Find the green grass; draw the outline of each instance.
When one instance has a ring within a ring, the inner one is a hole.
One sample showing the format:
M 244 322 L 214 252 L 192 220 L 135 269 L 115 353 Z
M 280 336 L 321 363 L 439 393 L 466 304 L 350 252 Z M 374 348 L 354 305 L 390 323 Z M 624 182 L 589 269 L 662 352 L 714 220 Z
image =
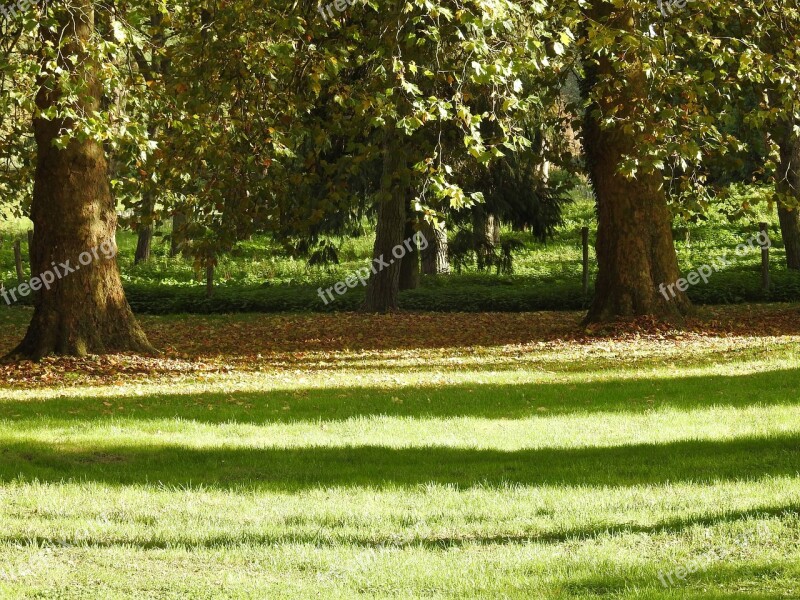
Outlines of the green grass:
M 602 340 L 583 345 L 554 343 L 513 346 L 398 348 L 368 352 L 357 350 L 302 354 L 289 367 L 272 358 L 243 358 L 238 367 L 209 373 L 171 373 L 110 383 L 0 387 L 0 597 L 19 598 L 421 598 L 798 598 L 800 587 L 800 336 L 626 341 Z M 695 562 L 703 566 L 666 589 L 658 577 Z M 204 321 L 201 328 L 225 327 L 227 317 Z M 145 325 L 169 328 L 173 321 L 150 317 Z M 240 326 L 260 317 L 235 317 Z

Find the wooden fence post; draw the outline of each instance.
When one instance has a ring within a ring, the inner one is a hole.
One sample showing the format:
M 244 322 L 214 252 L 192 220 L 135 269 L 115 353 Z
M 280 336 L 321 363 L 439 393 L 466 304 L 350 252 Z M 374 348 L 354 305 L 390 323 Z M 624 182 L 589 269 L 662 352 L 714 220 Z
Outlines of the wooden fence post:
M 583 277 L 582 282 L 584 295 L 587 295 L 589 290 L 589 227 L 582 227 L 582 244 L 583 256 L 582 260 L 583 264 Z
M 21 244 L 20 240 L 16 240 L 13 245 L 15 261 L 16 272 L 18 284 L 21 284 L 25 282 L 21 249 Z
M 30 273 L 31 279 L 34 275 L 33 270 L 33 258 L 32 254 L 33 248 L 33 230 L 27 230 L 28 250 L 28 255 L 30 267 Z
M 768 224 L 765 222 L 760 222 L 759 226 L 764 242 L 761 246 L 761 263 L 762 287 L 763 291 L 768 292 L 770 288 L 769 256 L 769 244 Z

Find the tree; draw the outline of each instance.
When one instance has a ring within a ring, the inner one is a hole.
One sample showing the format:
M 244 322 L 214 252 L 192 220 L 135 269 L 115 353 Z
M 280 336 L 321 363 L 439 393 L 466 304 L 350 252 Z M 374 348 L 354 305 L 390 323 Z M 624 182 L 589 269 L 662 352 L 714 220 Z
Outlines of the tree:
M 421 224 L 421 232 L 427 242 L 427 246 L 421 251 L 422 267 L 422 273 L 426 275 L 449 275 L 451 270 L 449 259 L 447 230 L 444 222 L 435 224 L 423 220 Z
M 149 27 L 153 33 L 148 39 L 150 48 L 149 58 L 141 48 L 133 48 L 133 54 L 140 71 L 145 80 L 148 87 L 153 87 L 162 83 L 164 77 L 168 70 L 169 61 L 166 56 L 164 14 L 155 9 L 150 17 Z M 145 181 L 142 186 L 141 193 L 141 202 L 139 208 L 139 222 L 136 223 L 137 243 L 134 260 L 135 264 L 146 262 L 150 259 L 154 228 L 154 220 L 156 207 L 158 178 L 153 178 L 149 171 L 156 169 L 150 165 L 143 172 Z M 149 115 L 148 138 L 152 140 L 158 138 L 159 130 L 153 115 Z M 150 102 L 150 108 L 158 105 L 154 102 Z M 150 156 L 151 160 L 157 157 Z
M 32 252 L 32 271 L 38 275 L 41 288 L 36 295 L 34 315 L 25 337 L 13 354 L 21 357 L 40 358 L 52 353 L 74 355 L 115 351 L 151 352 L 152 348 L 127 303 L 115 257 L 116 206 L 110 192 L 105 154 L 101 141 L 81 130 L 85 123 L 100 116 L 101 88 L 97 73 L 101 58 L 93 51 L 95 40 L 95 12 L 92 0 L 79 0 L 66 7 L 52 8 L 55 19 L 43 25 L 40 31 L 41 70 L 39 76 L 34 129 L 37 146 L 37 159 L 31 215 L 34 225 Z M 67 79 L 58 73 L 69 73 Z
M 797 132 L 798 126 L 794 121 L 783 122 L 783 127 L 779 128 L 777 139 L 780 157 L 776 179 L 776 189 L 778 197 L 777 207 L 781 231 L 786 253 L 787 268 L 800 271 L 800 137 Z
M 419 233 L 416 219 L 412 207 L 409 202 L 406 209 L 406 222 L 404 227 L 403 240 L 403 245 L 406 251 L 401 260 L 401 268 L 399 286 L 399 291 L 416 289 L 419 283 L 420 269 L 420 251 L 417 239 Z
M 395 127 L 387 126 L 384 155 L 384 168 L 378 212 L 375 244 L 373 250 L 373 274 L 370 278 L 367 286 L 364 310 L 371 312 L 387 312 L 398 308 L 400 284 L 401 259 L 394 254 L 395 248 L 403 248 L 403 235 L 407 218 L 406 209 L 410 184 L 406 150 L 402 139 Z
M 411 173 L 397 178 L 399 182 L 411 178 L 410 190 L 415 197 L 414 212 L 424 219 L 436 218 L 436 208 L 447 204 L 451 208 L 468 207 L 482 199 L 479 193 L 466 194 L 457 182 L 454 167 L 445 160 L 447 153 L 441 141 L 459 131 L 460 142 L 456 162 L 471 161 L 485 168 L 491 160 L 503 155 L 501 148 L 516 149 L 524 143 L 514 117 L 525 110 L 522 83 L 518 76 L 523 66 L 536 63 L 527 59 L 540 53 L 536 32 L 529 30 L 531 45 L 516 46 L 513 38 L 518 32 L 521 12 L 515 2 L 481 0 L 465 5 L 445 0 L 434 2 L 414 0 L 408 3 L 391 3 L 383 7 L 380 16 L 385 22 L 380 40 L 369 40 L 372 67 L 362 81 L 361 89 L 373 94 L 359 103 L 370 107 L 368 124 L 381 123 L 399 131 L 400 136 L 389 152 L 403 155 L 399 164 L 397 157 L 389 158 L 391 170 L 406 168 Z M 386 258 L 403 238 L 405 224 L 416 215 L 404 215 L 403 190 L 388 191 L 384 187 L 380 204 L 374 256 Z M 396 305 L 401 282 L 392 265 L 374 273 L 369 282 L 364 309 L 368 311 L 392 310 Z M 417 269 L 418 256 L 413 252 L 405 259 L 409 274 Z M 476 107 L 473 98 L 485 95 L 485 106 Z
M 689 302 L 684 293 L 674 288 L 675 294 L 662 294 L 659 289 L 674 283 L 680 278 L 671 229 L 671 217 L 664 189 L 664 178 L 657 164 L 648 163 L 646 149 L 639 146 L 643 137 L 656 129 L 650 107 L 659 99 L 653 97 L 647 75 L 647 47 L 641 34 L 637 35 L 637 22 L 633 9 L 595 0 L 586 11 L 588 22 L 583 39 L 585 79 L 584 88 L 588 104 L 583 131 L 583 142 L 587 165 L 597 200 L 598 230 L 596 246 L 598 270 L 594 299 L 586 318 L 586 322 L 601 322 L 622 316 L 655 315 L 665 317 L 678 317 L 688 309 Z

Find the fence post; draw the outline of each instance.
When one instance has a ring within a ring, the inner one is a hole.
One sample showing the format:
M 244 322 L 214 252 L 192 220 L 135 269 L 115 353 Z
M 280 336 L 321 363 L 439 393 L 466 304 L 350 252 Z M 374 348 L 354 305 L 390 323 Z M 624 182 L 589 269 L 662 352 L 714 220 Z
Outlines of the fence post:
M 33 258 L 33 230 L 28 230 L 27 232 L 28 248 L 28 252 L 31 275 L 31 279 L 34 276 L 33 271 L 33 263 L 34 265 Z
M 770 288 L 769 256 L 769 244 L 768 224 L 765 222 L 760 222 L 759 226 L 764 242 L 761 246 L 761 263 L 762 287 L 763 291 L 768 292 Z
M 18 284 L 21 284 L 25 282 L 21 249 L 21 244 L 20 240 L 15 240 L 13 247 L 14 251 L 15 265 Z
M 583 277 L 582 282 L 584 295 L 588 295 L 589 285 L 589 227 L 583 227 L 581 232 L 582 234 L 582 244 L 583 256 L 582 260 L 583 266 Z

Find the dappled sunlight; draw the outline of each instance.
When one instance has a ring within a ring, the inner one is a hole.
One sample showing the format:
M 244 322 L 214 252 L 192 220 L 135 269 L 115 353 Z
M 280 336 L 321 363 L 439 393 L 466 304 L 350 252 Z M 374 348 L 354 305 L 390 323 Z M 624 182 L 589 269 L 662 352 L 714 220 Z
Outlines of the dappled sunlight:
M 11 442 L 27 441 L 58 446 L 66 438 L 71 445 L 87 447 L 100 446 L 113 439 L 115 447 L 164 446 L 180 449 L 215 449 L 348 448 L 362 446 L 393 448 L 412 448 L 417 446 L 435 448 L 516 450 L 558 448 L 617 447 L 644 443 L 661 444 L 690 440 L 728 440 L 775 435 L 800 435 L 800 405 L 728 407 L 682 410 L 666 407 L 620 416 L 620 412 L 582 411 L 578 405 L 575 413 L 551 415 L 547 408 L 530 406 L 529 412 L 537 416 L 497 419 L 470 417 L 436 418 L 380 415 L 381 401 L 376 399 L 376 414 L 339 420 L 312 419 L 258 424 L 230 421 L 211 423 L 186 418 L 160 419 L 126 418 L 118 415 L 84 423 L 79 419 L 59 419 L 56 414 L 44 422 L 39 418 L 28 421 L 19 418 L 0 423 L 0 437 Z
M 677 535 L 691 528 L 730 526 L 741 520 L 768 520 L 778 529 L 782 526 L 779 517 L 788 517 L 787 528 L 800 517 L 800 501 L 796 479 L 783 477 L 762 477 L 749 482 L 718 482 L 708 485 L 685 483 L 614 488 L 612 497 L 605 490 L 580 486 L 521 486 L 459 490 L 452 486 L 431 484 L 405 490 L 331 487 L 299 490 L 294 494 L 249 495 L 215 488 L 177 489 L 149 484 L 111 488 L 91 483 L 10 483 L 8 488 L 17 498 L 14 510 L 7 513 L 0 544 L 40 533 L 44 540 L 103 546 L 129 543 L 141 547 L 212 547 L 300 542 L 317 533 L 323 545 L 342 543 L 366 546 L 460 545 L 478 542 L 511 544 L 525 541 L 553 543 L 629 533 Z M 202 530 L 192 526 L 200 517 L 206 521 Z M 214 512 L 222 503 L 232 510 Z M 454 527 L 461 533 L 457 536 L 451 535 Z M 768 503 L 761 497 L 769 493 Z
M 283 322 L 296 327 L 303 317 L 236 316 L 239 327 L 226 333 L 227 318 L 202 318 L 196 344 L 182 320 L 148 318 L 145 325 L 177 340 L 162 357 L 106 356 L 3 365 L 0 400 L 0 553 L 10 557 L 0 573 L 0 595 L 5 581 L 35 581 L 51 589 L 70 576 L 69 561 L 78 561 L 107 578 L 119 577 L 119 560 L 126 563 L 124 577 L 136 578 L 153 565 L 174 579 L 186 564 L 258 580 L 264 563 L 299 582 L 330 578 L 344 589 L 436 585 L 439 570 L 469 575 L 471 593 L 490 588 L 497 579 L 525 581 L 526 593 L 570 586 L 577 594 L 640 585 L 660 593 L 659 571 L 676 567 L 713 548 L 731 549 L 728 562 L 710 564 L 703 577 L 747 581 L 764 563 L 781 572 L 780 589 L 787 589 L 792 557 L 800 546 L 800 336 L 738 330 L 726 325 L 702 331 L 664 329 L 642 334 L 634 322 L 609 331 L 563 334 L 562 326 L 578 316 L 567 314 L 530 326 L 537 315 L 494 316 L 499 333 L 471 346 L 443 336 L 416 344 L 414 330 L 401 330 L 412 315 L 392 315 L 380 341 L 373 331 L 352 346 L 339 337 L 267 329 Z M 748 551 L 762 558 L 758 565 L 734 543 L 741 533 L 763 530 L 772 537 L 754 541 Z M 265 336 L 253 346 L 233 343 L 250 335 Z M 472 316 L 450 315 L 449 327 L 458 327 Z M 594 576 L 610 560 L 616 566 L 613 575 Z M 276 590 L 266 583 L 253 594 L 264 596 Z
M 548 358 L 546 353 L 541 357 L 544 362 L 513 361 L 504 368 L 471 368 L 468 363 L 457 369 L 454 365 L 432 365 L 398 371 L 382 369 L 305 369 L 301 367 L 256 372 L 227 369 L 184 373 L 163 377 L 158 374 L 127 379 L 116 375 L 112 378 L 100 377 L 104 385 L 85 383 L 66 385 L 48 379 L 49 384 L 40 381 L 33 384 L 0 388 L 0 404 L 11 401 L 38 401 L 73 398 L 115 399 L 129 398 L 133 407 L 143 408 L 162 397 L 220 395 L 223 402 L 239 394 L 312 393 L 324 398 L 334 395 L 344 399 L 353 390 L 374 390 L 377 394 L 389 390 L 417 389 L 427 392 L 450 388 L 478 389 L 487 386 L 536 386 L 544 390 L 549 386 L 572 386 L 591 383 L 644 382 L 672 385 L 673 381 L 721 378 L 738 378 L 778 372 L 793 373 L 800 365 L 795 343 L 791 342 L 784 345 L 778 344 L 772 352 L 767 346 L 749 352 L 736 350 L 723 362 L 724 353 L 710 353 L 709 360 L 692 360 L 691 355 L 684 353 L 670 361 L 656 355 L 629 365 L 625 354 L 615 354 L 589 362 L 583 367 L 578 360 Z M 768 387 L 755 391 L 753 396 L 770 395 Z M 564 387 L 564 400 L 573 395 L 570 387 Z M 639 395 L 633 394 L 628 400 L 635 405 Z M 97 409 L 113 415 L 105 404 Z M 781 381 L 770 380 L 770 385 L 782 385 Z M 732 392 L 725 388 L 718 393 L 726 395 Z M 742 358 L 751 353 L 755 358 Z
M 736 362 L 737 371 L 743 361 L 767 360 L 794 359 L 800 347 L 800 333 L 776 335 L 768 320 L 782 323 L 794 309 L 768 305 L 744 314 L 741 308 L 707 309 L 702 319 L 691 322 L 686 328 L 640 331 L 635 322 L 602 332 L 586 333 L 575 327 L 581 316 L 576 313 L 489 314 L 485 315 L 429 315 L 412 313 L 376 316 L 346 314 L 305 316 L 289 315 L 241 315 L 234 317 L 148 318 L 143 321 L 151 340 L 166 352 L 160 357 L 117 355 L 84 358 L 48 358 L 39 363 L 0 364 L 0 398 L 7 389 L 28 388 L 68 391 L 84 385 L 87 393 L 105 395 L 95 386 L 143 386 L 148 395 L 175 384 L 190 385 L 199 392 L 206 381 L 240 391 L 281 386 L 281 382 L 327 381 L 342 376 L 349 380 L 363 378 L 389 385 L 409 380 L 424 385 L 426 374 L 443 384 L 465 381 L 463 373 L 474 378 L 484 374 L 535 371 L 546 381 L 549 374 L 616 371 L 615 376 L 628 377 L 621 369 L 648 369 L 658 378 L 656 358 L 664 367 L 699 368 Z M 22 331 L 21 322 L 0 321 L 0 338 L 10 345 Z M 767 321 L 756 326 L 752 313 Z

